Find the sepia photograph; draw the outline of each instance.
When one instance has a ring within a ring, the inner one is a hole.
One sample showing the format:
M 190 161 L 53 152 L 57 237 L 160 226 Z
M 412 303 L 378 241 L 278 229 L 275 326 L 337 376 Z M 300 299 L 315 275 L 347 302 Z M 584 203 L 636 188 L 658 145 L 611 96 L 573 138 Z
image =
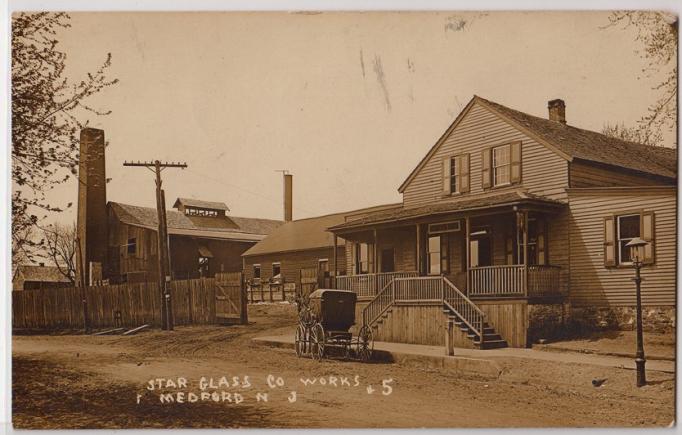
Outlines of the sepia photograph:
M 676 304 L 678 244 L 678 12 L 673 10 L 511 11 L 482 10 L 366 11 L 74 11 L 30 8 L 10 10 L 8 178 L 7 305 L 10 316 L 11 426 L 16 429 L 258 428 L 262 429 L 505 428 L 672 428 L 676 422 Z

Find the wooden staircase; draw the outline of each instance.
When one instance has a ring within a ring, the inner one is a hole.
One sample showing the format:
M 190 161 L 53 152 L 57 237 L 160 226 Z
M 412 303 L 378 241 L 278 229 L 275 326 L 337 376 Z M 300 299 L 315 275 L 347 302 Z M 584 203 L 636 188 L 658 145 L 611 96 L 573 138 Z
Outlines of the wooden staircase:
M 370 303 L 363 309 L 363 324 L 371 327 L 376 330 L 389 317 L 396 302 L 422 302 L 426 301 L 442 303 L 444 313 L 453 324 L 457 328 L 471 340 L 473 347 L 481 349 L 493 349 L 507 347 L 507 343 L 485 319 L 485 313 L 462 293 L 457 287 L 444 277 L 409 277 L 407 278 L 396 278 L 387 283 Z

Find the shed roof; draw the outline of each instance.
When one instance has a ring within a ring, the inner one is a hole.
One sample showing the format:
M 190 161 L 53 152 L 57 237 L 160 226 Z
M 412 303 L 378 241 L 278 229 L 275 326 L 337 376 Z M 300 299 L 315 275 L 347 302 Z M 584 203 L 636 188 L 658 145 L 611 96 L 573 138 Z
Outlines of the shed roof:
M 229 211 L 229 209 L 225 203 L 221 202 L 215 202 L 189 198 L 177 198 L 176 202 L 174 203 L 173 207 L 176 208 L 181 205 L 205 209 L 222 210 Z
M 17 275 L 20 275 L 25 281 L 42 282 L 67 283 L 71 281 L 61 273 L 58 267 L 54 266 L 28 265 L 18 265 Z
M 274 230 L 270 235 L 246 251 L 242 256 L 251 256 L 282 252 L 288 252 L 333 247 L 333 234 L 329 232 L 327 228 L 343 223 L 348 216 L 361 216 L 365 213 L 399 207 L 402 204 L 388 204 L 363 209 L 311 218 L 301 219 L 288 222 Z M 344 240 L 338 238 L 337 245 L 344 246 Z
M 262 239 L 283 223 L 282 221 L 256 218 L 232 217 L 207 217 L 187 216 L 181 212 L 173 210 L 167 210 L 167 222 L 169 234 L 193 236 L 204 238 L 223 239 L 241 241 L 257 241 Z M 157 211 L 153 208 L 137 206 L 115 202 L 109 202 L 109 206 L 121 222 L 130 225 L 156 230 L 158 229 Z
M 677 179 L 677 149 L 647 145 L 627 141 L 525 113 L 475 95 L 446 131 L 400 186 L 399 191 L 403 192 L 405 188 L 448 136 L 448 132 L 456 126 L 473 104 L 480 104 L 510 124 L 548 146 L 568 160 L 577 159 L 673 179 Z
M 386 210 L 381 210 L 364 216 L 329 228 L 330 231 L 339 231 L 386 223 L 393 223 L 428 216 L 460 212 L 471 212 L 485 208 L 513 206 L 519 204 L 539 204 L 552 207 L 566 207 L 565 203 L 549 199 L 522 191 L 517 190 L 494 195 L 482 196 L 454 201 L 430 204 L 423 206 L 406 208 L 402 207 Z

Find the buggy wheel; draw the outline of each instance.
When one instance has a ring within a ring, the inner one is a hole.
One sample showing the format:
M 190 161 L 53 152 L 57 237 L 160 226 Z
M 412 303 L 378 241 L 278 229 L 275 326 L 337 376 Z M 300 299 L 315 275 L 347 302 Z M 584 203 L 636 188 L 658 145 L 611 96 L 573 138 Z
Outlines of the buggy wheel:
M 311 344 L 310 349 L 312 358 L 316 360 L 320 360 L 324 357 L 325 353 L 325 349 L 326 339 L 324 329 L 320 323 L 316 323 L 311 330 L 310 339 Z
M 374 343 L 372 330 L 369 326 L 363 325 L 358 334 L 357 351 L 357 355 L 359 359 L 365 362 L 371 360 L 372 356 Z
M 295 335 L 295 347 L 296 355 L 299 357 L 303 356 L 306 352 L 307 337 L 306 330 L 303 325 L 299 324 L 296 330 Z

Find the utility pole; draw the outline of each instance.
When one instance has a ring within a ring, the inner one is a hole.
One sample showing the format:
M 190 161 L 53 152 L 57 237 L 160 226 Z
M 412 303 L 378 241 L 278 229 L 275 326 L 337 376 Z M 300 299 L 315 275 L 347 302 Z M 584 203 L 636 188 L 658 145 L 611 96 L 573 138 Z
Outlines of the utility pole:
M 156 195 L 158 226 L 158 283 L 162 300 L 161 307 L 162 329 L 172 331 L 174 323 L 172 309 L 172 302 L 169 284 L 170 280 L 170 261 L 165 202 L 165 193 L 162 188 L 161 172 L 167 168 L 179 168 L 183 169 L 187 167 L 187 163 L 165 162 L 163 163 L 158 160 L 146 162 L 124 162 L 123 166 L 140 167 L 144 167 L 155 173 L 156 183 Z
M 82 254 L 81 239 L 77 236 L 75 241 L 77 249 L 77 261 L 81 272 L 78 277 L 83 312 L 84 330 L 86 334 L 90 332 L 90 328 L 89 321 L 87 305 L 86 292 L 86 284 L 84 270 L 84 261 Z

